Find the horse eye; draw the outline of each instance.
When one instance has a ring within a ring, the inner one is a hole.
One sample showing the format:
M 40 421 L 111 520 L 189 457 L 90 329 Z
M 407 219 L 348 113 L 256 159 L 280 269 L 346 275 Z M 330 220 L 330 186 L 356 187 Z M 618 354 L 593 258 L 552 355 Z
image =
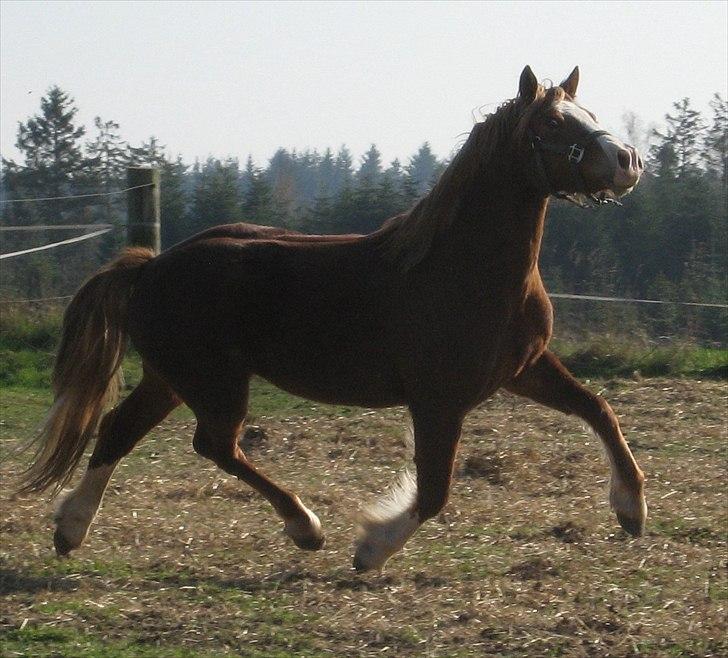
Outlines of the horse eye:
M 556 119 L 554 118 L 550 118 L 547 123 L 549 127 L 553 128 L 557 128 L 560 126 L 560 122 Z

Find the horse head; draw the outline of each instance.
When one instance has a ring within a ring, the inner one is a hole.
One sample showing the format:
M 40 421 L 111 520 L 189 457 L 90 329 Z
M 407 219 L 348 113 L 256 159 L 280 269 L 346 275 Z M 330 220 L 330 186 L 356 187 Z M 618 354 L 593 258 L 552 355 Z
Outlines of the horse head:
M 526 66 L 520 77 L 518 97 L 524 109 L 519 129 L 522 145 L 535 167 L 538 186 L 555 195 L 583 205 L 582 199 L 589 198 L 598 203 L 614 202 L 632 190 L 638 182 L 643 171 L 643 162 L 637 150 L 599 126 L 595 115 L 575 99 L 580 74 L 577 66 L 558 87 L 546 89 L 538 83 L 530 67 Z

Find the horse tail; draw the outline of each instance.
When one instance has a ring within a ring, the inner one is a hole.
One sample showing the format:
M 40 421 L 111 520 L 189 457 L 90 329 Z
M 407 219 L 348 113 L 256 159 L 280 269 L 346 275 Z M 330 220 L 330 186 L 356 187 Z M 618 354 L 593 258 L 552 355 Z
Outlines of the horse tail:
M 155 256 L 153 251 L 145 248 L 128 248 L 115 260 L 105 266 L 87 281 L 75 295 L 64 313 L 61 339 L 52 376 L 54 402 L 43 427 L 32 443 L 37 445 L 36 453 L 29 468 L 23 473 L 20 493 L 40 492 L 54 485 L 54 495 L 69 481 L 89 442 L 97 430 L 104 411 L 118 400 L 123 381 L 120 367 L 127 345 L 126 319 L 128 302 L 141 267 Z

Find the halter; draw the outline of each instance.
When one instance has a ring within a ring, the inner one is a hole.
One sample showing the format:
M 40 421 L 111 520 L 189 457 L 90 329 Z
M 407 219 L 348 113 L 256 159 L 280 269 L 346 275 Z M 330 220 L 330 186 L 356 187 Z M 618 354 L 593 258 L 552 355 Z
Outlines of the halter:
M 530 133 L 532 151 L 536 154 L 536 164 L 539 176 L 544 182 L 549 194 L 569 201 L 584 208 L 589 207 L 573 194 L 553 190 L 541 158 L 539 154 L 546 152 L 566 156 L 575 178 L 586 188 L 581 172 L 578 166 L 581 162 L 588 147 L 599 137 L 610 134 L 607 130 L 596 130 L 587 134 L 585 141 L 568 145 L 558 144 L 546 141 L 537 135 Z M 589 198 L 597 204 L 620 203 L 614 199 L 589 193 Z

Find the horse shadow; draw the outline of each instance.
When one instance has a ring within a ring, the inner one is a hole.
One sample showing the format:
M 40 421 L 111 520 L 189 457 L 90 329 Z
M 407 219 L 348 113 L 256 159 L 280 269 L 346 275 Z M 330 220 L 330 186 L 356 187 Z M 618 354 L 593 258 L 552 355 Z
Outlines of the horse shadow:
M 401 583 L 401 579 L 391 575 L 359 575 L 348 569 L 341 569 L 326 573 L 316 573 L 306 570 L 294 570 L 273 573 L 262 577 L 250 577 L 246 576 L 228 577 L 211 575 L 171 574 L 162 579 L 165 586 L 178 587 L 214 587 L 224 590 L 233 590 L 251 593 L 273 593 L 282 589 L 302 589 L 308 584 L 335 590 L 366 591 L 376 591 L 385 590 Z
M 23 573 L 16 569 L 4 567 L 0 567 L 0 596 L 20 593 L 33 594 L 43 591 L 63 591 L 67 592 L 76 590 L 79 586 L 77 580 L 72 579 L 65 576 L 40 576 Z

